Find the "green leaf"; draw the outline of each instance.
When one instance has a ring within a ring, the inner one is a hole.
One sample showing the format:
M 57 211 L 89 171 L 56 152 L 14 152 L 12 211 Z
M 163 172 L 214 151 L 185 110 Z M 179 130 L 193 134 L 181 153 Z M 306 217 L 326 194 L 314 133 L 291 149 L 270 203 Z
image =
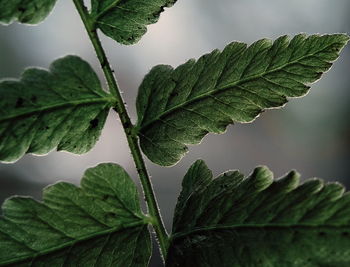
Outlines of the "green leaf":
M 89 169 L 85 173 L 81 183 L 81 188 L 69 183 L 61 182 L 43 189 L 43 202 L 39 202 L 27 197 L 14 197 L 6 200 L 3 206 L 3 216 L 0 220 L 0 266 L 131 266 L 147 266 L 151 253 L 151 244 L 150 237 L 147 227 L 147 219 L 141 212 L 136 186 L 125 171 L 117 164 L 105 163 Z
M 92 0 L 92 7 L 91 16 L 97 27 L 106 35 L 120 43 L 128 45 L 138 42 L 147 30 L 146 26 L 157 22 L 161 13 L 165 7 L 171 7 L 177 0 Z
M 32 24 L 36 24 L 40 22 L 46 18 L 49 14 L 53 8 L 57 0 L 0 0 L 0 23 L 9 24 L 13 22 L 13 21 L 17 21 L 21 23 Z
M 237 42 L 230 43 L 222 52 L 216 50 L 203 56 L 198 61 L 192 60 L 174 69 L 170 66 L 160 65 L 153 68 L 143 81 L 140 87 L 137 101 L 138 125 L 141 148 L 150 160 L 160 165 L 167 166 L 172 165 L 179 161 L 187 151 L 187 144 L 198 144 L 208 132 L 217 133 L 223 133 L 228 125 L 237 122 L 247 123 L 252 121 L 264 110 L 283 106 L 287 101 L 287 97 L 299 97 L 305 95 L 309 89 L 309 84 L 317 80 L 331 67 L 331 63 L 338 58 L 339 53 L 348 41 L 349 37 L 343 34 L 323 35 L 312 35 L 308 37 L 304 34 L 300 34 L 291 39 L 287 36 L 283 36 L 274 41 L 265 39 L 257 41 L 250 46 Z
M 293 171 L 281 178 L 274 181 L 272 172 L 265 167 L 258 167 L 247 177 L 237 171 L 227 172 L 214 179 L 203 161 L 197 161 L 190 169 L 184 178 L 182 190 L 176 208 L 170 247 L 167 259 L 167 266 L 231 266 L 350 266 L 350 193 L 344 193 L 344 187 L 337 183 L 325 183 L 319 179 L 311 179 L 299 185 L 299 174 Z
M 52 64 L 49 71 L 34 68 L 26 70 L 19 81 L 11 80 L 5 80 L 0 83 L 0 160 L 8 162 L 17 160 L 25 153 L 46 154 L 54 148 L 80 154 L 89 151 L 96 142 L 99 137 L 109 110 L 115 101 L 113 97 L 102 90 L 98 77 L 87 62 L 75 56 L 68 56 L 57 60 Z

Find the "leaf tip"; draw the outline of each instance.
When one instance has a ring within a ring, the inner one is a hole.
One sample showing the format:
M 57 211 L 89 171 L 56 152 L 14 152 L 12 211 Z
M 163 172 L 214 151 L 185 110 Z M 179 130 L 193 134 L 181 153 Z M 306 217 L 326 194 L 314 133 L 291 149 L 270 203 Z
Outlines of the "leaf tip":
M 293 170 L 289 172 L 275 181 L 276 184 L 284 185 L 282 186 L 284 187 L 286 192 L 292 191 L 293 190 L 298 187 L 298 186 L 300 183 L 300 179 L 301 175 L 295 170 Z
M 249 178 L 254 179 L 254 185 L 256 189 L 264 190 L 266 188 L 273 183 L 273 174 L 271 170 L 266 166 L 259 166 L 255 168 Z
M 325 189 L 329 192 L 330 192 L 330 200 L 333 201 L 337 200 L 338 199 L 344 195 L 345 191 L 346 191 L 344 186 L 341 183 L 337 182 L 330 182 L 325 185 Z

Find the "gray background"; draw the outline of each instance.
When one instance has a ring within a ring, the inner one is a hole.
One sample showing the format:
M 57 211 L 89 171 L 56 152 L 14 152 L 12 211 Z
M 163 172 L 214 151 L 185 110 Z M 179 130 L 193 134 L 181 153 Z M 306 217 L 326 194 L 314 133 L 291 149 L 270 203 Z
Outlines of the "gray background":
M 350 107 L 348 103 L 350 91 L 349 67 L 350 63 L 350 47 L 347 47 L 330 72 L 314 85 L 310 93 L 304 99 L 295 99 L 280 111 L 272 110 L 265 113 L 252 124 L 238 124 L 229 127 L 224 135 L 207 135 L 201 145 L 191 147 L 189 153 L 176 166 L 169 168 L 159 167 L 146 160 L 147 165 L 152 178 L 166 226 L 170 231 L 172 215 L 176 199 L 180 189 L 181 180 L 186 170 L 198 158 L 204 159 L 215 174 L 231 169 L 239 169 L 247 174 L 257 165 L 268 165 L 278 177 L 294 167 L 306 178 L 315 176 L 330 180 L 342 181 L 345 185 L 350 185 L 347 168 L 350 163 L 349 156 L 350 135 L 349 120 Z M 264 1 L 252 0 L 219 1 L 201 0 L 179 0 L 174 7 L 165 11 L 157 24 L 148 27 L 148 32 L 137 45 L 123 46 L 101 35 L 102 40 L 117 77 L 133 121 L 136 119 L 134 105 L 138 87 L 144 75 L 156 64 L 169 64 L 176 66 L 191 58 L 195 58 L 216 48 L 222 49 L 226 44 L 234 40 L 250 43 L 264 37 L 275 38 L 282 34 L 350 32 L 350 23 L 348 13 L 350 9 L 350 0 L 310 0 L 306 1 L 298 0 L 291 1 L 271 0 Z M 69 54 L 77 54 L 92 64 L 94 68 L 103 80 L 95 55 L 71 1 L 59 0 L 52 14 L 42 23 L 35 27 L 13 24 L 7 27 L 0 25 L 0 78 L 19 76 L 23 69 L 29 66 L 38 66 L 47 68 L 54 59 Z M 123 166 L 134 179 L 136 174 L 119 120 L 115 113 L 111 113 L 101 137 L 94 149 L 87 154 L 79 156 L 63 152 L 52 152 L 48 155 L 40 157 L 27 155 L 14 164 L 0 164 L 0 201 L 14 194 L 30 195 L 40 199 L 42 187 L 60 180 L 78 183 L 85 169 L 101 162 L 115 162 Z M 151 266 L 160 266 L 156 255 L 152 261 Z

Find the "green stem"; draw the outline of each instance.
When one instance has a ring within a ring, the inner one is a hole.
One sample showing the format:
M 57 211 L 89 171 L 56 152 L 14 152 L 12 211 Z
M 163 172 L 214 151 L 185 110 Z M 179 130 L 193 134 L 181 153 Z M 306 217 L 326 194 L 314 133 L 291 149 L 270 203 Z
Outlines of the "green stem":
M 157 236 L 163 257 L 165 258 L 166 256 L 169 245 L 169 238 L 163 223 L 150 179 L 139 147 L 138 138 L 135 132 L 121 95 L 115 78 L 105 53 L 98 36 L 97 31 L 82 0 L 73 0 L 86 29 L 100 63 L 109 87 L 110 91 L 116 99 L 117 103 L 114 109 L 118 113 L 127 138 L 128 143 L 139 175 L 147 204 L 149 214 L 153 217 L 153 222 L 152 224 Z

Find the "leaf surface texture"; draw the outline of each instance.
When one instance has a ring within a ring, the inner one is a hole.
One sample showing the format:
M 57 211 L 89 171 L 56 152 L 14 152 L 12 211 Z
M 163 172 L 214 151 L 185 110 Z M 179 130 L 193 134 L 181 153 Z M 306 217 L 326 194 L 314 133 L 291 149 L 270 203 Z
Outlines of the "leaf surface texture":
M 100 28 L 104 34 L 110 37 L 120 43 L 129 45 L 137 42 L 145 34 L 147 30 L 146 26 L 157 22 L 161 13 L 165 7 L 171 7 L 177 0 L 92 0 L 92 10 L 91 15 L 98 28 Z
M 72 184 L 60 182 L 44 189 L 42 203 L 27 197 L 14 197 L 6 200 L 3 206 L 3 216 L 0 220 L 0 266 L 124 266 L 147 266 L 151 253 L 150 236 L 140 207 L 137 190 L 135 185 L 127 173 L 117 164 L 105 163 L 89 169 L 85 172 L 80 188 Z
M 193 59 L 174 69 L 170 66 L 162 65 L 155 66 L 144 79 L 140 86 L 137 101 L 138 125 L 141 148 L 150 160 L 160 165 L 167 166 L 172 165 L 179 161 L 188 150 L 187 144 L 198 144 L 207 133 L 223 133 L 228 125 L 237 122 L 245 123 L 253 121 L 261 112 L 267 109 L 281 107 L 286 103 L 288 98 L 304 96 L 309 90 L 309 84 L 314 82 L 331 67 L 331 63 L 338 58 L 339 53 L 349 39 L 348 35 L 341 34 L 308 36 L 301 34 L 291 39 L 287 36 L 283 36 L 274 41 L 265 39 L 257 41 L 248 47 L 245 43 L 234 42 L 225 47 L 223 51 L 216 50 L 203 56 L 197 61 Z
M 51 65 L 49 71 L 35 68 L 27 69 L 23 74 L 20 80 L 5 80 L 0 83 L 0 160 L 8 162 L 15 161 L 26 153 L 45 154 L 55 148 L 79 154 L 89 151 L 98 140 L 110 108 L 114 102 L 114 98 L 102 90 L 98 77 L 87 62 L 75 56 L 68 56 L 57 60 Z
M 220 175 L 217 179 L 212 179 L 212 174 L 203 161 L 198 161 L 193 164 L 184 178 L 182 190 L 175 211 L 172 239 L 167 259 L 167 266 L 225 266 L 348 266 L 350 262 L 350 193 L 344 193 L 344 187 L 337 183 L 325 183 L 319 179 L 310 179 L 299 185 L 299 174 L 293 171 L 278 180 L 274 180 L 271 171 L 265 167 L 258 167 L 247 177 L 238 171 L 230 171 Z
M 57 0 L 0 0 L 0 23 L 9 24 L 13 22 L 13 21 L 17 21 L 21 23 L 32 24 L 36 24 L 40 22 L 46 18 L 49 14 L 53 8 Z

